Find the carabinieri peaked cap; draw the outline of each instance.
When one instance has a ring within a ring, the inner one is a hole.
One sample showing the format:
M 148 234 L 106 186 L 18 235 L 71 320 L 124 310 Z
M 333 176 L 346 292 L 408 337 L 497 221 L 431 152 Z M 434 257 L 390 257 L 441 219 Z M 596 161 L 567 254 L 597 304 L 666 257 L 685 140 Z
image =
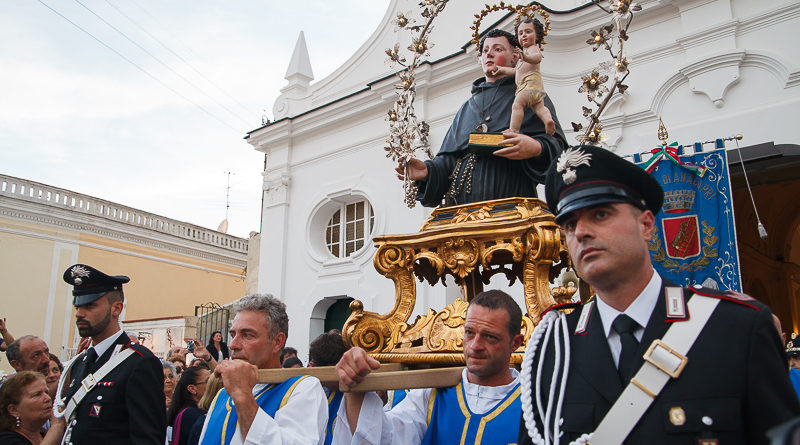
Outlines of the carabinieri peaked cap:
M 648 209 L 657 214 L 663 204 L 663 190 L 657 180 L 644 170 L 636 165 L 603 148 L 587 145 L 579 145 L 565 150 L 549 167 L 545 182 L 545 192 L 547 205 L 555 216 L 556 222 L 560 224 L 569 213 L 587 207 L 603 203 L 624 202 L 631 204 L 643 210 Z
M 100 298 L 108 292 L 122 289 L 122 285 L 129 282 L 130 278 L 122 275 L 114 276 L 110 276 L 90 266 L 81 264 L 76 264 L 68 268 L 64 273 L 63 278 L 65 282 L 74 286 L 73 293 L 73 305 L 78 306 L 90 303 Z

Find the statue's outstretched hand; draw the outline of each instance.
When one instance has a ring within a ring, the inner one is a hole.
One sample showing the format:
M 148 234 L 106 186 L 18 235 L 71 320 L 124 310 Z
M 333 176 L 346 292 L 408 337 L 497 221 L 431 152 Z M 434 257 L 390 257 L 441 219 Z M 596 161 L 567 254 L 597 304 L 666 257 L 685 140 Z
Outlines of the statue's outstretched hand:
M 408 175 L 408 179 L 417 181 L 427 179 L 428 175 L 428 168 L 424 162 L 415 158 L 410 158 L 405 163 L 402 159 L 395 169 L 398 179 L 403 180 L 407 172 Z

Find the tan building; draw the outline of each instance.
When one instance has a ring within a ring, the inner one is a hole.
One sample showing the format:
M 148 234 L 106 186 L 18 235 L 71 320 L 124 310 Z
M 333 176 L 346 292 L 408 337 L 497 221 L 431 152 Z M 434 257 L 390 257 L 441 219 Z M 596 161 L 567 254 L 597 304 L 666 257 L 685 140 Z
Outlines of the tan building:
M 195 334 L 195 307 L 210 303 L 225 305 L 245 295 L 248 240 L 156 215 L 92 197 L 22 179 L 0 175 L 0 313 L 7 321 L 7 327 L 14 337 L 32 333 L 44 339 L 52 352 L 64 359 L 72 354 L 79 340 L 74 322 L 71 289 L 62 279 L 63 271 L 74 262 L 88 264 L 110 274 L 128 275 L 132 280 L 125 287 L 125 309 L 122 316 L 124 330 L 133 332 L 158 354 L 172 345 L 182 344 L 184 336 Z M 9 371 L 11 367 L 2 353 L 0 370 Z

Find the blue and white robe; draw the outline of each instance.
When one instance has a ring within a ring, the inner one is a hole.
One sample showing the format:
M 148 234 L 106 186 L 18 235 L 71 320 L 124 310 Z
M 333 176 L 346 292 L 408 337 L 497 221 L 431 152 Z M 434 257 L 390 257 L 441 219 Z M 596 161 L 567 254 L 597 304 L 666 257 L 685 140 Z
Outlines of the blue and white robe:
M 521 413 L 520 390 L 519 384 L 503 399 L 483 415 L 474 414 L 468 407 L 462 381 L 455 386 L 444 388 L 434 389 L 429 399 L 427 419 L 428 427 L 422 441 L 422 445 L 435 444 L 481 444 L 485 439 L 486 443 L 497 444 L 515 444 L 518 438 Z
M 226 445 L 230 444 L 238 424 L 238 415 L 228 394 L 223 387 L 217 395 L 211 405 L 208 416 L 206 427 L 201 445 L 214 445 L 219 444 Z M 259 407 L 270 416 L 274 418 L 277 411 L 285 405 L 297 384 L 309 376 L 299 376 L 288 379 L 281 384 L 269 385 L 254 396 Z

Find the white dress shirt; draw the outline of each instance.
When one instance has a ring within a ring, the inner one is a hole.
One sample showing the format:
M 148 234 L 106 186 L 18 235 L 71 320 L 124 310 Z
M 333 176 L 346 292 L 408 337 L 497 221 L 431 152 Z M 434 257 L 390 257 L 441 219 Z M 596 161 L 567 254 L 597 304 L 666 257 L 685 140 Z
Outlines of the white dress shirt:
M 634 331 L 634 335 L 638 341 L 641 341 L 646 326 L 658 300 L 660 293 L 662 281 L 660 275 L 653 270 L 652 276 L 649 282 L 643 290 L 624 312 L 620 312 L 607 304 L 600 298 L 596 298 L 598 311 L 602 322 L 603 327 L 615 365 L 618 366 L 619 358 L 621 351 L 621 341 L 618 333 L 612 329 L 612 324 L 618 315 L 624 313 L 637 322 L 639 326 Z
M 259 444 L 282 445 L 314 445 L 323 443 L 328 416 L 328 409 L 327 400 L 319 380 L 315 377 L 307 377 L 299 382 L 291 394 L 286 404 L 278 410 L 273 418 L 260 408 L 255 417 L 248 432 L 247 437 L 243 438 L 238 422 L 230 445 L 252 445 Z M 200 439 L 201 444 L 211 415 L 206 416 Z M 268 385 L 264 384 L 256 384 L 253 389 L 254 396 Z
M 116 333 L 103 340 L 97 344 L 87 348 L 87 353 L 88 350 L 93 348 L 97 354 L 98 359 L 112 346 L 121 335 L 128 335 L 123 331 L 121 330 Z
M 351 434 L 344 401 L 340 404 L 332 441 L 332 445 L 353 444 L 385 445 L 392 444 L 420 444 L 428 427 L 427 422 L 428 403 L 433 389 L 414 389 L 397 405 L 390 411 L 384 413 L 381 400 L 374 392 L 366 393 L 360 412 L 355 434 Z M 513 381 L 507 385 L 497 386 L 483 386 L 470 383 L 467 378 L 467 369 L 463 370 L 462 379 L 467 404 L 471 412 L 480 415 L 485 414 L 494 407 L 512 391 L 519 381 L 519 374 L 514 368 L 510 369 Z

